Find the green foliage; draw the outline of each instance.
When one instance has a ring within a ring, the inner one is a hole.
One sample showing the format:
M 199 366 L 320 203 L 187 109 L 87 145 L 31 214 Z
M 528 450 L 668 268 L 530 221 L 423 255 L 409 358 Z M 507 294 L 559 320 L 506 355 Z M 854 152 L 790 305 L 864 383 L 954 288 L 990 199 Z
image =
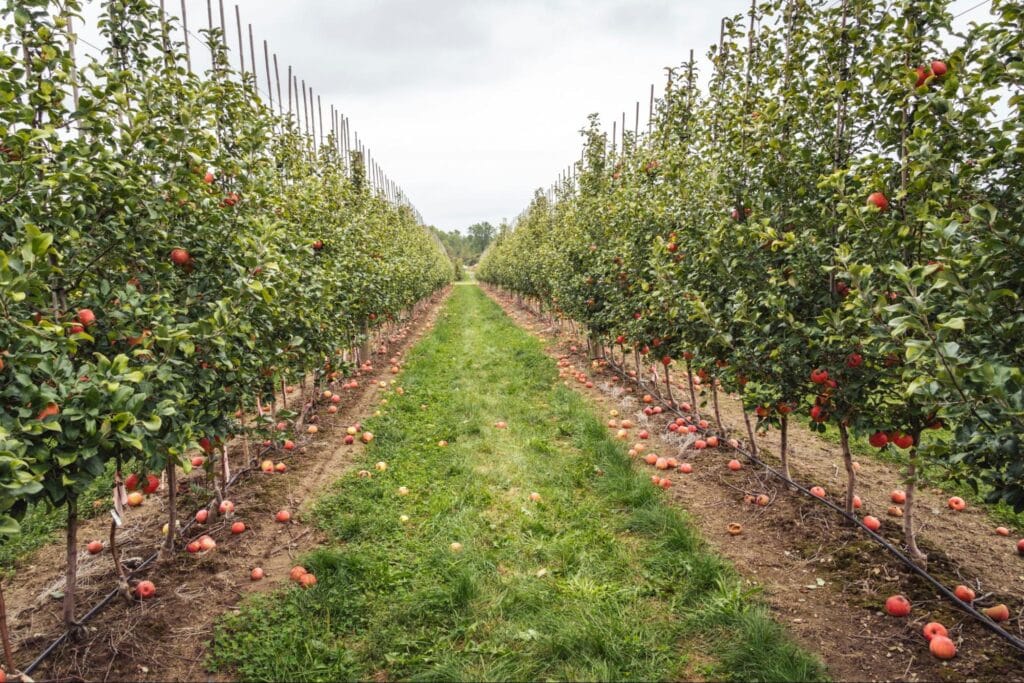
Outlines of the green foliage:
M 331 141 L 314 154 L 311 143 L 259 101 L 252 83 L 231 72 L 223 50 L 207 75 L 188 73 L 182 46 L 171 43 L 157 6 L 145 0 L 104 2 L 100 28 L 111 47 L 101 58 L 72 67 L 66 14 L 77 14 L 79 2 L 17 1 L 0 6 L 3 42 L 12 48 L 0 55 L 0 315 L 0 397 L 0 534 L 12 534 L 28 506 L 44 499 L 55 506 L 76 498 L 112 463 L 154 472 L 171 460 L 189 468 L 183 455 L 201 436 L 227 438 L 241 429 L 229 416 L 271 393 L 275 379 L 345 368 L 338 355 L 358 340 L 364 322 L 397 315 L 451 279 L 451 265 L 429 232 L 417 224 L 409 208 L 392 206 L 348 174 Z M 94 312 L 95 323 L 81 326 L 76 317 L 82 308 Z M 188 251 L 178 264 L 170 256 L 175 248 Z M 72 97 L 72 76 L 77 74 L 78 102 Z
M 949 3 L 941 0 L 772 1 L 758 2 L 752 15 L 726 19 L 722 43 L 708 52 L 713 69 L 707 90 L 700 90 L 694 63 L 673 69 L 650 137 L 611 150 L 594 117 L 585 131 L 578 183 L 557 188 L 554 203 L 539 193 L 511 233 L 494 243 L 481 259 L 478 278 L 539 299 L 606 338 L 622 337 L 657 358 L 692 353 L 695 368 L 744 393 L 746 407 L 763 406 L 762 424 L 778 424 L 778 403 L 816 412 L 815 430 L 832 421 L 864 436 L 878 430 L 912 435 L 916 444 L 904 462 L 924 458 L 963 483 L 988 491 L 988 498 L 1024 511 L 1024 379 L 1021 341 L 1024 337 L 1024 238 L 1024 153 L 1024 6 L 1019 2 L 993 1 L 990 16 L 951 38 Z M 808 381 L 813 369 L 826 369 L 833 384 Z M 875 191 L 884 193 L 888 206 L 882 210 L 867 200 Z M 945 74 L 931 73 L 933 59 L 947 65 Z M 953 429 L 952 440 L 930 427 Z

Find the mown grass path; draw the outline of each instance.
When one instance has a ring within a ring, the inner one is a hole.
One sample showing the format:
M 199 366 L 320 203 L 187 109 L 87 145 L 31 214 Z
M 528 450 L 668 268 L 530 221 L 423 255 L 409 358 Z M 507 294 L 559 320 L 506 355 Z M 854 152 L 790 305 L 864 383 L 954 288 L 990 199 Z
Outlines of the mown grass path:
M 609 439 L 591 404 L 558 381 L 556 368 L 537 341 L 521 330 L 475 286 L 456 287 L 433 331 L 414 349 L 399 382 L 406 394 L 390 394 L 385 414 L 369 424 L 377 438 L 367 452 L 365 467 L 384 460 L 389 468 L 368 479 L 345 473 L 313 512 L 329 541 L 303 562 L 319 579 L 313 590 L 290 588 L 250 599 L 218 628 L 209 663 L 247 680 L 673 680 L 701 678 L 748 680 L 803 680 L 823 677 L 819 662 L 794 646 L 731 569 L 705 547 L 680 512 L 662 503 L 662 492 L 632 466 L 621 445 Z

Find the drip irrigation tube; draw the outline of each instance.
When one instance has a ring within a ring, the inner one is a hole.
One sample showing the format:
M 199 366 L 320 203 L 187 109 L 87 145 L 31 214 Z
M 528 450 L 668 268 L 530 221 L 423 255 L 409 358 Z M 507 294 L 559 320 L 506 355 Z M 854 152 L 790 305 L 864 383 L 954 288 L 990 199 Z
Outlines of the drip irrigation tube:
M 927 571 L 916 564 L 899 549 L 882 536 L 865 526 L 861 520 L 854 515 L 847 514 L 845 510 L 829 500 L 813 495 L 808 488 L 786 477 L 755 455 L 740 446 L 733 449 L 751 462 L 764 468 L 767 472 L 818 503 L 830 509 L 858 528 L 871 539 L 886 550 L 914 573 L 937 589 L 949 602 L 974 619 L 987 629 L 1008 643 L 1020 653 L 1024 653 L 1024 641 L 1001 627 L 993 620 L 966 602 L 960 599 L 946 586 Z M 633 382 L 641 389 L 646 389 L 645 383 L 639 377 L 635 379 L 630 377 L 624 368 L 612 361 L 605 360 L 608 364 L 620 377 Z M 664 409 L 680 417 L 690 418 L 674 406 L 669 404 L 659 397 L 658 402 Z M 699 430 L 702 435 L 713 434 L 708 430 Z
M 66 629 L 54 640 L 29 664 L 21 671 L 26 675 L 30 674 L 71 636 L 72 629 Z M 114 588 L 109 592 L 84 615 L 76 624 L 80 625 L 85 624 L 102 611 L 120 592 L 120 588 Z M 157 550 L 139 564 L 136 568 L 129 572 L 126 578 L 132 577 L 150 565 L 159 555 L 159 550 Z M 230 488 L 244 475 L 257 471 L 251 465 L 238 471 L 229 480 L 226 488 Z M 196 522 L 194 516 L 179 532 L 184 535 Z M 258 454 L 257 460 L 273 449 L 267 447 Z M 216 495 L 210 499 L 205 507 L 208 507 L 216 502 Z
M 61 645 L 71 636 L 71 629 L 65 629 L 63 633 L 54 640 L 29 664 L 21 672 L 28 676 Z M 76 624 L 85 624 L 105 608 L 119 593 L 119 588 L 114 588 L 89 610 Z M 258 471 L 251 464 L 237 472 L 230 478 L 225 488 L 231 487 L 244 475 Z M 126 576 L 130 578 L 150 565 L 159 555 L 159 550 L 149 556 Z M 317 397 L 313 395 L 311 403 L 303 407 L 300 411 L 300 418 L 303 422 L 315 403 Z M 194 516 L 179 532 L 184 535 L 196 522 Z M 259 452 L 253 462 L 257 461 L 274 449 L 269 447 Z M 322 378 L 323 373 L 318 370 L 314 374 L 314 388 L 318 379 Z M 214 495 L 205 507 L 213 505 L 217 499 Z M 280 457 L 287 459 L 293 456 L 285 454 Z

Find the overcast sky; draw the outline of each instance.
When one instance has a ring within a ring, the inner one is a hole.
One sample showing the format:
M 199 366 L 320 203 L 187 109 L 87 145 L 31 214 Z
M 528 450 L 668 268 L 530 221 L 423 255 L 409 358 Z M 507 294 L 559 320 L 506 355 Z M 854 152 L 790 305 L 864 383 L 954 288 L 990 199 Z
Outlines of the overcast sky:
M 700 60 L 717 37 L 721 16 L 745 11 L 748 0 L 394 0 L 240 0 L 242 23 L 252 23 L 257 43 L 260 89 L 266 88 L 261 45 L 265 38 L 285 72 L 289 64 L 324 100 L 344 112 L 387 174 L 401 185 L 427 222 L 446 230 L 463 229 L 475 222 L 512 219 L 523 209 L 537 187 L 549 185 L 580 153 L 579 130 L 593 111 L 609 126 L 625 112 L 632 128 L 636 101 L 641 100 L 641 126 L 645 125 L 651 83 L 663 88 L 665 66 L 681 64 L 692 47 Z M 207 27 L 206 0 L 186 0 L 191 30 Z M 230 46 L 237 45 L 233 0 L 225 2 Z M 166 0 L 167 9 L 180 15 L 180 0 Z M 953 6 L 976 4 L 970 0 L 957 0 Z

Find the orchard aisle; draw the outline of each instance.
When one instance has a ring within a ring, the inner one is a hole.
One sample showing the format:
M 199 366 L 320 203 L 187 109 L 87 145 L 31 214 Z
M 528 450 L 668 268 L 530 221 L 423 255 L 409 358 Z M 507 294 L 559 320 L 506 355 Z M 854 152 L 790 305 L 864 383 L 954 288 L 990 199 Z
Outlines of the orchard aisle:
M 636 471 L 582 397 L 562 386 L 540 343 L 520 329 L 475 286 L 457 286 L 433 332 L 414 349 L 387 402 L 369 428 L 377 435 L 362 467 L 373 476 L 345 475 L 313 512 L 328 542 L 303 562 L 319 579 L 312 589 L 293 588 L 255 597 L 219 627 L 209 663 L 242 679 L 277 680 L 390 679 L 501 680 L 556 679 L 809 679 L 823 675 L 817 660 L 794 647 L 762 606 L 750 598 L 732 569 L 708 550 L 679 512 L 663 504 L 663 493 Z

